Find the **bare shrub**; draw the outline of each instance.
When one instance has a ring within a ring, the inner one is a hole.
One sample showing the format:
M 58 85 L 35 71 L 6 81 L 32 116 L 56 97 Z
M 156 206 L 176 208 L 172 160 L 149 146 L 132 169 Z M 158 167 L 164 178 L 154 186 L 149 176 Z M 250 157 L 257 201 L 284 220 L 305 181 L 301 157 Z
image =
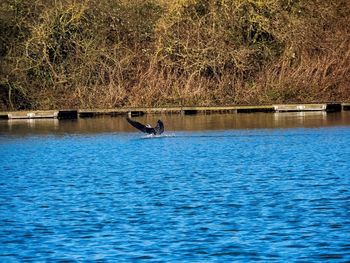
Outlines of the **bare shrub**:
M 350 2 L 345 0 L 322 1 L 318 0 L 240 0 L 236 1 L 216 0 L 153 0 L 115 1 L 103 0 L 95 2 L 58 0 L 49 2 L 43 0 L 23 1 L 4 0 L 0 6 L 0 108 L 5 109 L 78 107 L 85 108 L 107 108 L 132 106 L 210 105 L 329 101 L 350 101 L 349 81 L 350 71 L 350 36 L 348 24 L 350 17 Z

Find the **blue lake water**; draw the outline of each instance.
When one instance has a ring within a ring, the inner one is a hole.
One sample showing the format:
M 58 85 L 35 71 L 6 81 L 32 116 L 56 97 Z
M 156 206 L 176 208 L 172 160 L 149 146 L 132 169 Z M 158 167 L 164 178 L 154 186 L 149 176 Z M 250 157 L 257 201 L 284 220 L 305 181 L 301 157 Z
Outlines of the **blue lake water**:
M 0 122 L 0 262 L 39 262 L 48 261 L 77 262 L 87 261 L 108 262 L 235 262 L 239 261 L 314 262 L 350 262 L 350 114 L 336 114 L 327 115 L 269 114 L 258 114 L 199 116 L 164 116 L 167 131 L 164 136 L 148 138 L 129 127 L 123 118 L 90 119 L 75 121 L 62 121 Z M 138 120 L 154 122 L 158 117 L 145 117 Z

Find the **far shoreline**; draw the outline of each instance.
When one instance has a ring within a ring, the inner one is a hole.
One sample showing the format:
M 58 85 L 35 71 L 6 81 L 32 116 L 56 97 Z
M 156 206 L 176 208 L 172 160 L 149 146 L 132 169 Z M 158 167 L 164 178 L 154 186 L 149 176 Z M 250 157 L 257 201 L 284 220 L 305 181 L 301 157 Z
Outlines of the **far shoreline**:
M 66 119 L 89 118 L 101 116 L 121 116 L 123 115 L 133 117 L 142 116 L 146 114 L 177 114 L 188 115 L 201 114 L 224 113 L 254 113 L 261 112 L 265 113 L 284 112 L 315 112 L 319 111 L 324 112 L 338 112 L 350 110 L 350 103 L 308 103 L 304 104 L 283 104 L 261 105 L 252 105 L 212 106 L 185 106 L 163 107 L 127 107 L 108 109 L 73 109 L 51 110 L 31 110 L 9 111 L 4 111 L 0 112 L 0 119 L 4 120 L 17 119 L 36 119 L 49 118 Z

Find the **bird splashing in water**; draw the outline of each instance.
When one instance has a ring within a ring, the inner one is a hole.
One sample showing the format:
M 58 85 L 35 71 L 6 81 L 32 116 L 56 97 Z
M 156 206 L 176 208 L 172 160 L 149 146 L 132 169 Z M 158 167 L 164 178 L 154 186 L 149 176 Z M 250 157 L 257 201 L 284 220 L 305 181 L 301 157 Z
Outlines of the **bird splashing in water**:
M 150 126 L 152 125 L 147 124 L 145 125 L 138 122 L 130 119 L 131 118 L 126 118 L 129 123 L 130 124 L 135 128 L 145 133 L 155 135 L 159 135 L 163 133 L 164 131 L 164 125 L 162 121 L 160 120 L 158 120 L 156 125 L 154 128 Z

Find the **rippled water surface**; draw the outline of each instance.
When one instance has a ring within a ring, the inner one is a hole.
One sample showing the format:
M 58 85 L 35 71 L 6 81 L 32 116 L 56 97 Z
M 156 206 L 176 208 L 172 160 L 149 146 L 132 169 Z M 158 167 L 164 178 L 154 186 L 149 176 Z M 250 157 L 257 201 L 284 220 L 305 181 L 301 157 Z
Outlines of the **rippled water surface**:
M 225 262 L 254 260 L 286 262 L 295 261 L 330 261 L 343 262 L 350 261 L 350 117 L 349 113 L 335 114 L 272 114 L 261 114 L 180 116 L 154 116 L 137 120 L 154 123 L 159 117 L 163 119 L 167 130 L 165 135 L 160 137 L 146 137 L 129 127 L 123 118 L 85 119 L 77 121 L 0 121 L 0 262 L 74 261 L 128 262 L 132 261 L 161 262 Z

